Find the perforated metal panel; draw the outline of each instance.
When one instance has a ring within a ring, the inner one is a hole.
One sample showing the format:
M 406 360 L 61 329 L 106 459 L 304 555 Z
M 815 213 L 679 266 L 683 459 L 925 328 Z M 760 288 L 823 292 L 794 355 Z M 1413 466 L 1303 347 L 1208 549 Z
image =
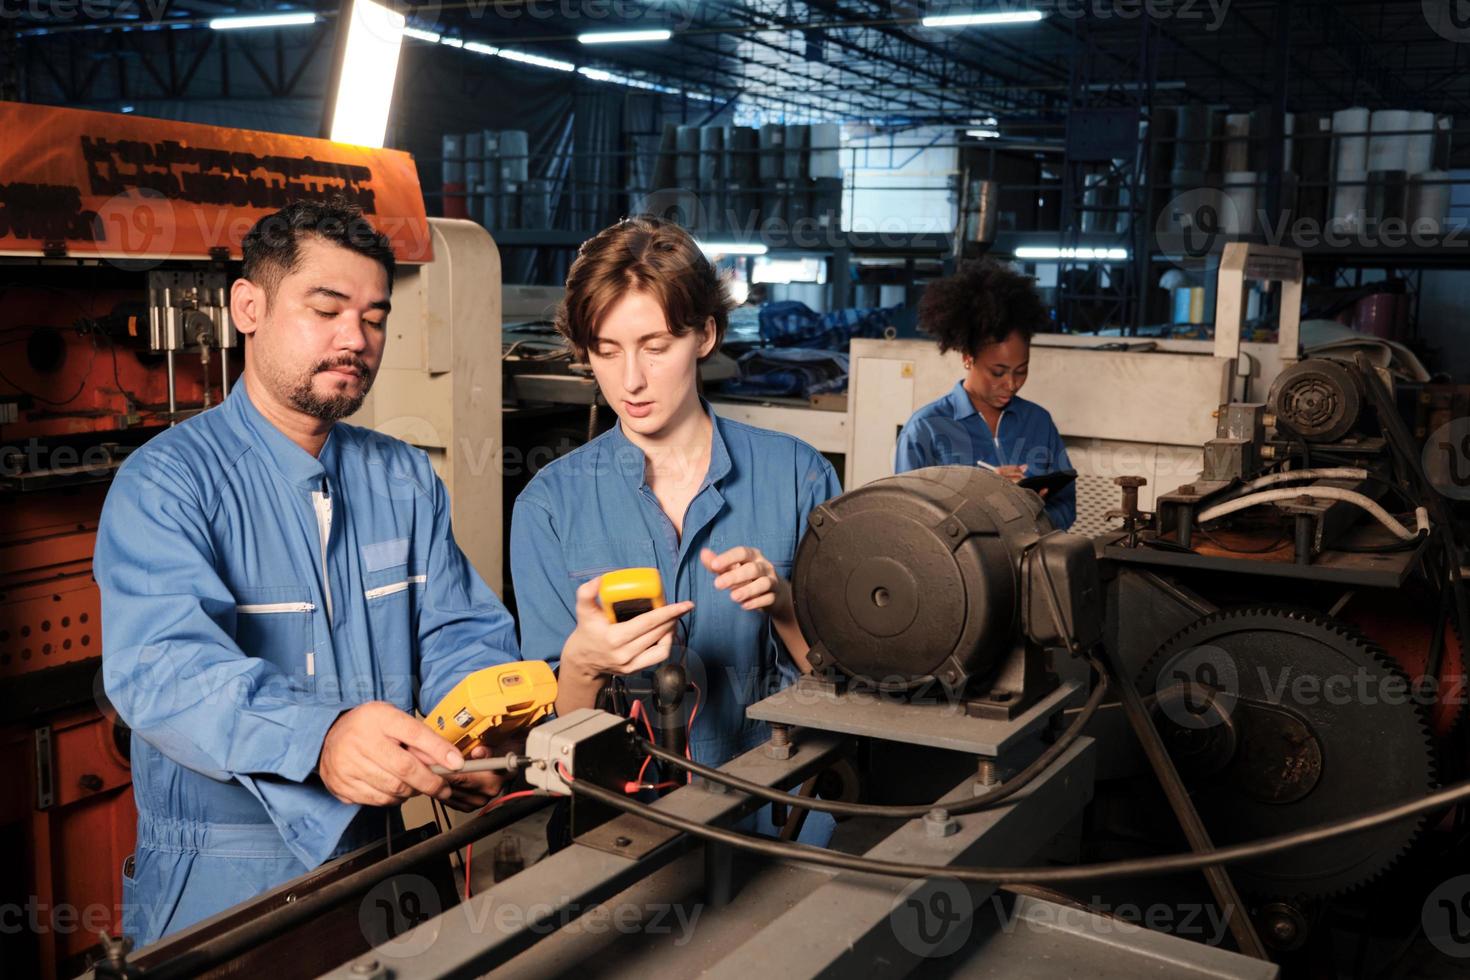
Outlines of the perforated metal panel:
M 1118 527 L 1120 522 L 1116 519 L 1108 520 L 1103 517 L 1106 512 L 1119 506 L 1121 492 L 1110 477 L 1079 472 L 1076 482 L 1077 496 L 1077 519 L 1070 531 L 1090 537 Z

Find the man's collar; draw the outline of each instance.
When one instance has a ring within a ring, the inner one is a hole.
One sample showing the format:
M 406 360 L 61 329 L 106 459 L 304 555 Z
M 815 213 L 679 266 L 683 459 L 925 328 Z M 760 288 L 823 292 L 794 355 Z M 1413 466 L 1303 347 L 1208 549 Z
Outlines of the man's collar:
M 263 450 L 262 455 L 289 481 L 305 489 L 320 489 L 322 479 L 329 469 L 335 470 L 336 451 L 335 424 L 329 433 L 319 455 L 314 457 L 295 443 L 264 416 L 249 397 L 246 383 L 243 376 L 235 385 L 224 403 L 249 439 Z

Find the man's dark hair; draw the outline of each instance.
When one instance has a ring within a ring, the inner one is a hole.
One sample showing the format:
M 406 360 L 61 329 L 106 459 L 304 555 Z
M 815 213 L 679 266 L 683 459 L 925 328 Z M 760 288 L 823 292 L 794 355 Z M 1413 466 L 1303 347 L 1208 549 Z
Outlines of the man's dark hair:
M 1028 341 L 1047 321 L 1046 310 L 1035 290 L 1032 279 L 992 260 L 976 260 L 965 263 L 955 275 L 934 281 L 926 287 L 918 308 L 918 329 L 939 341 L 941 352 L 954 350 L 973 357 L 989 344 L 1002 342 L 1018 331 Z
M 243 238 L 243 276 L 265 290 L 268 305 L 272 303 L 282 278 L 299 267 L 301 240 L 310 237 L 351 250 L 376 261 L 386 270 L 390 295 L 395 269 L 395 259 L 388 239 L 374 228 L 357 206 L 339 200 L 325 201 L 302 200 L 294 202 L 274 213 L 261 218 Z

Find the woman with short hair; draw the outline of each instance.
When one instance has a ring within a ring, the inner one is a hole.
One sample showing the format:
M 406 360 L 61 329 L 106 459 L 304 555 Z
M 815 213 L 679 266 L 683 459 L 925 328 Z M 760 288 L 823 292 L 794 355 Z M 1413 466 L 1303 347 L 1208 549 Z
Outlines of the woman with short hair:
M 746 719 L 745 708 L 807 671 L 807 644 L 797 626 L 788 577 L 809 512 L 841 491 L 832 467 L 814 448 L 793 437 L 720 418 L 698 392 L 698 364 L 720 346 L 730 301 L 710 262 L 685 230 L 659 219 L 635 216 L 606 229 L 583 245 L 569 273 L 556 324 L 576 356 L 590 365 L 603 397 L 619 418 L 615 427 L 542 469 L 515 502 L 511 535 L 511 567 L 525 657 L 547 659 L 559 670 L 558 712 L 591 706 L 609 679 L 641 674 L 678 655 L 700 688 L 686 699 L 685 716 L 699 700 L 688 738 L 695 760 L 716 766 L 766 740 L 766 726 Z M 668 604 L 621 623 L 609 623 L 597 601 L 603 573 L 645 565 L 659 569 Z M 819 834 L 824 823 L 813 818 L 806 829 Z

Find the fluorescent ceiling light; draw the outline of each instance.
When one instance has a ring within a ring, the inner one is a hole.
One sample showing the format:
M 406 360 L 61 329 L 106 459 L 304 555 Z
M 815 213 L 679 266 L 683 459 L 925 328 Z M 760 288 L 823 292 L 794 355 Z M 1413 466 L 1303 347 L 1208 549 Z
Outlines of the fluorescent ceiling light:
M 997 138 L 1001 135 L 998 130 L 988 129 L 968 129 L 965 136 L 978 139 Z
M 405 25 L 404 15 L 371 0 L 352 0 L 350 20 L 329 137 L 334 141 L 372 147 L 383 147 Z
M 213 18 L 209 22 L 209 26 L 216 30 L 224 30 L 299 26 L 313 24 L 318 20 L 317 14 L 309 12 Z
M 429 43 L 438 43 L 442 40 L 442 36 L 435 32 L 420 29 L 412 27 L 405 27 L 402 32 L 404 37 L 410 38 Z
M 457 48 L 462 48 L 466 45 L 462 39 L 448 36 L 444 36 L 439 40 L 441 44 Z
M 757 243 L 722 242 L 707 242 L 701 241 L 698 246 L 706 256 L 729 255 L 765 255 L 769 250 L 765 244 Z
M 495 56 L 501 54 L 501 49 L 481 42 L 469 41 L 462 44 L 463 49 L 476 53 L 489 56 Z
M 568 72 L 574 71 L 576 66 L 572 63 L 507 49 L 500 49 L 496 52 L 499 57 L 518 62 L 545 68 Z
M 923 18 L 921 22 L 924 27 L 998 26 L 1040 22 L 1045 15 L 1040 11 L 1032 10 L 1027 11 L 978 13 L 932 16 Z
M 657 41 L 666 41 L 672 37 L 672 30 L 640 30 L 638 31 L 602 32 L 583 33 L 578 36 L 578 40 L 584 44 L 594 44 Z
M 1128 249 L 1121 248 L 1093 248 L 1083 247 L 1079 248 L 1047 246 L 1020 246 L 1015 249 L 1013 254 L 1018 259 L 1038 261 L 1053 261 L 1063 259 L 1073 259 L 1085 261 L 1126 261 L 1129 257 Z

